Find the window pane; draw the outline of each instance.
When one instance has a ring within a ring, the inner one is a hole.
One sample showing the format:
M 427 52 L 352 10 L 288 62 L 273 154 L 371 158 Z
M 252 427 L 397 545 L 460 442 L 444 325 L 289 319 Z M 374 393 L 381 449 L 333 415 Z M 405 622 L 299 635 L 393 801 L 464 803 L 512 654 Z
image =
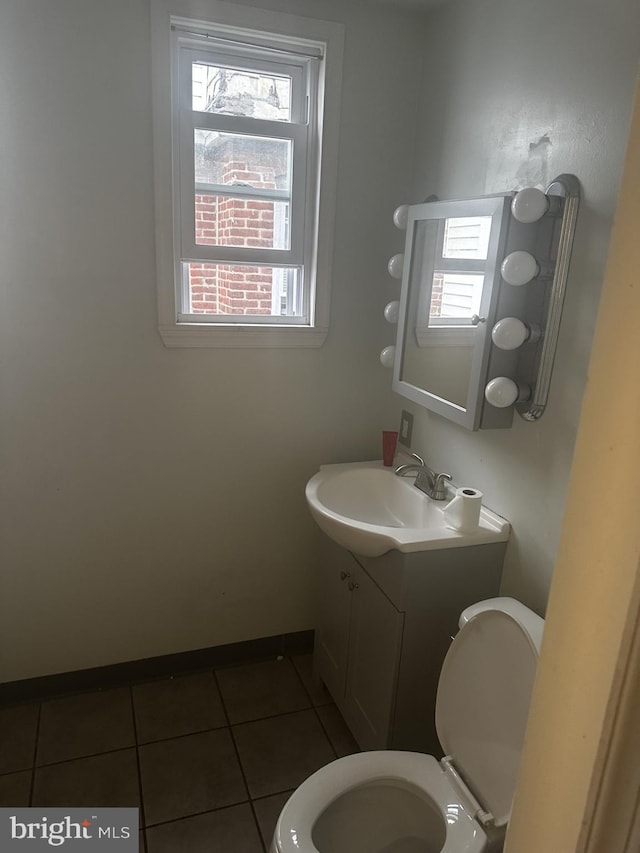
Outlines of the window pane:
M 490 234 L 492 217 L 487 215 L 480 217 L 468 217 L 450 218 L 446 220 L 445 226 L 443 258 L 473 259 L 487 259 L 489 238 Z
M 239 198 L 207 194 L 195 194 L 195 241 L 197 245 L 252 247 L 288 250 L 290 246 L 289 217 L 289 203 L 247 198 Z
M 189 299 L 188 313 L 197 314 L 240 316 L 302 316 L 301 269 L 251 265 L 186 263 L 186 269 Z
M 291 122 L 291 78 L 257 71 L 245 70 L 198 62 L 192 64 L 192 110 L 229 115 L 237 115 L 272 120 Z
M 197 192 L 200 184 L 236 187 L 251 187 L 260 189 L 283 191 L 286 195 L 290 193 L 292 174 L 291 163 L 293 140 L 258 137 L 239 134 L 196 129 L 194 133 L 195 179 Z
M 471 317 L 479 312 L 484 278 L 482 274 L 436 272 L 433 279 L 430 309 L 430 321 L 437 325 L 439 320 L 447 320 L 456 319 L 469 321 Z

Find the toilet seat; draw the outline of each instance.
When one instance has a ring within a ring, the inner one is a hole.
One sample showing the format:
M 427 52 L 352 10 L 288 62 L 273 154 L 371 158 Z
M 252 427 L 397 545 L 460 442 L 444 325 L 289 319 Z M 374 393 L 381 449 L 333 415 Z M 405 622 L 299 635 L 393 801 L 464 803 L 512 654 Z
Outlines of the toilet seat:
M 523 619 L 517 620 L 511 612 L 488 608 L 475 614 L 455 636 L 442 665 L 436 700 L 435 719 L 439 741 L 446 754 L 451 756 L 457 771 L 490 816 L 495 827 L 504 827 L 509 822 L 538 656 L 535 639 L 527 629 Z M 531 613 L 531 617 L 542 623 L 540 618 Z
M 332 803 L 348 791 L 376 781 L 395 781 L 401 786 L 419 793 L 431 802 L 441 816 L 446 836 L 440 853 L 481 853 L 485 848 L 487 838 L 483 830 L 450 782 L 438 761 L 430 755 L 389 750 L 382 750 L 351 755 L 328 764 L 309 777 L 292 795 L 281 812 L 275 832 L 278 853 L 325 853 L 314 846 L 312 832 L 315 822 Z

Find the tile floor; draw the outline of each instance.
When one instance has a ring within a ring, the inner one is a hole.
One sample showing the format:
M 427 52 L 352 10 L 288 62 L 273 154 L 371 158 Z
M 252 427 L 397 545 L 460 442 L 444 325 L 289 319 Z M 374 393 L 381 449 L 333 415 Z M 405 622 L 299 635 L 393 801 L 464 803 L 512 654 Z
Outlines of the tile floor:
M 264 853 L 268 848 L 279 811 L 293 789 L 315 770 L 337 757 L 359 749 L 324 689 L 318 689 L 311 679 L 311 654 L 230 667 L 99 691 L 83 693 L 0 710 L 0 806 L 139 806 L 141 827 L 140 850 L 149 853 Z

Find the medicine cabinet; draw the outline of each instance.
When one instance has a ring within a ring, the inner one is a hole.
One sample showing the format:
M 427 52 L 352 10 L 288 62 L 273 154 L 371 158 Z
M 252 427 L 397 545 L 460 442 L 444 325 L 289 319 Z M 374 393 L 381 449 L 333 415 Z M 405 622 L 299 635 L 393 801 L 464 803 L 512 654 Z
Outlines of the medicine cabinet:
M 407 228 L 404 255 L 396 255 L 389 261 L 389 274 L 402 279 L 400 301 L 388 304 L 384 317 L 398 323 L 396 346 L 384 349 L 380 360 L 393 368 L 393 390 L 432 411 L 470 429 L 511 427 L 514 410 L 527 420 L 537 420 L 545 410 L 558 335 L 579 198 L 579 184 L 573 175 L 560 175 L 544 193 L 536 188 L 478 198 L 445 201 L 435 200 L 399 208 L 394 215 L 396 225 Z

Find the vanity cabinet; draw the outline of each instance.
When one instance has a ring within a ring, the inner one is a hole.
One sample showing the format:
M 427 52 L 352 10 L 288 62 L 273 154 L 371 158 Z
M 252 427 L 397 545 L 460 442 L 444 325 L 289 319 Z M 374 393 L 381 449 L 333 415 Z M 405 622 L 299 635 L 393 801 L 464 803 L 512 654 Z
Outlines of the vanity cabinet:
M 314 657 L 315 674 L 326 686 L 361 749 L 395 748 L 441 754 L 434 723 L 436 692 L 441 665 L 463 609 L 474 602 L 498 595 L 506 542 L 409 554 L 391 551 L 376 559 L 351 554 L 323 535 L 319 579 Z

